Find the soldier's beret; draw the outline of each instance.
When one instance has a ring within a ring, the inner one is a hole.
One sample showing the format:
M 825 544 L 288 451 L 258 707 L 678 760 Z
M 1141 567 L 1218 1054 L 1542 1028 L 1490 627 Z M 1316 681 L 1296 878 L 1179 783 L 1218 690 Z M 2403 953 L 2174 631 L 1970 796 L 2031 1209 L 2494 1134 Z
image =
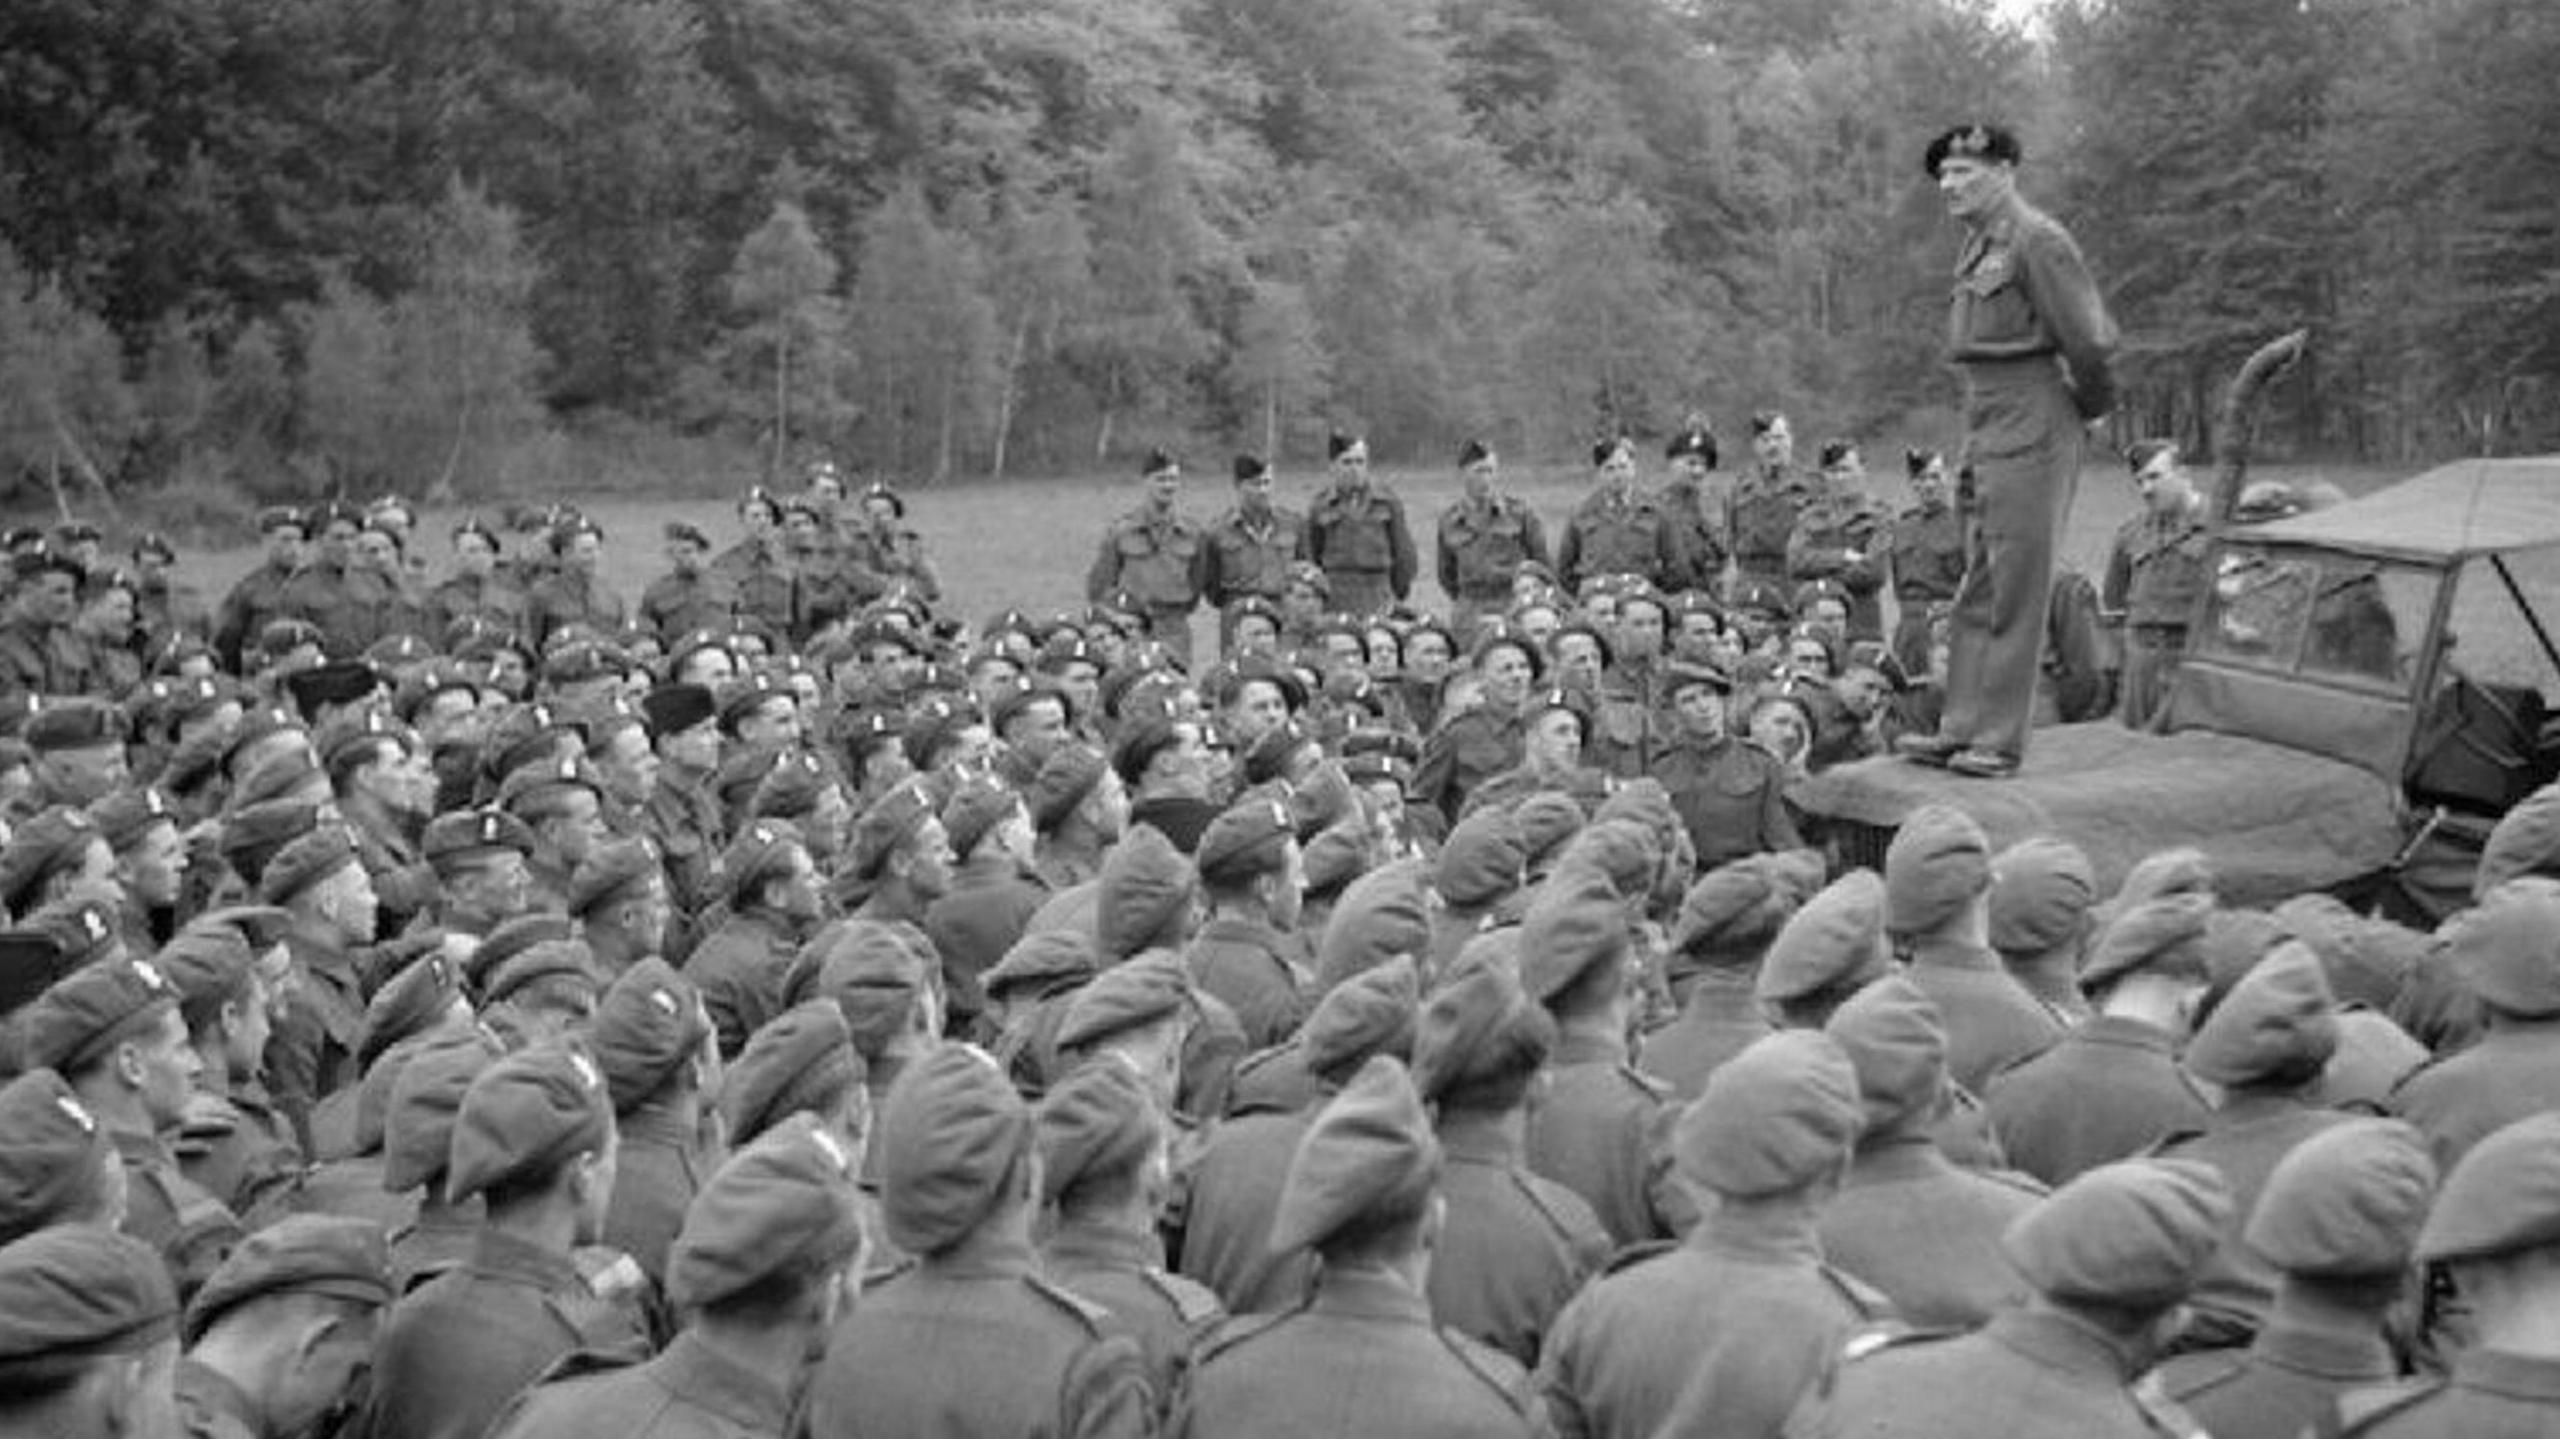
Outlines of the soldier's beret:
M 1442 1154 L 1419 1093 L 1404 1065 L 1388 1055 L 1371 1057 L 1335 1097 L 1320 1110 L 1291 1153 L 1267 1246 L 1276 1255 L 1319 1246 L 1348 1225 L 1367 1220 L 1401 1219 L 1419 1214 L 1429 1201 L 1441 1170 Z
M 1487 805 L 1463 817 L 1450 831 L 1434 864 L 1433 884 L 1444 904 L 1460 908 L 1480 908 L 1492 904 L 1518 890 L 1525 880 L 1526 845 L 1519 821 L 1512 809 Z
M 1212 820 L 1202 834 L 1195 851 L 1195 863 L 1202 879 L 1212 884 L 1239 885 L 1279 868 L 1296 833 L 1296 826 L 1285 802 L 1266 793 L 1243 796 Z
M 1231 464 L 1234 481 L 1241 482 L 1267 477 L 1272 473 L 1272 468 L 1268 461 L 1251 454 L 1237 454 Z
M 385 683 L 383 675 L 371 665 L 360 660 L 337 660 L 295 671 L 283 677 L 284 686 L 304 716 L 313 716 L 324 706 L 353 704 L 382 689 Z
M 993 1059 L 975 1046 L 947 1042 L 909 1065 L 892 1086 L 879 1117 L 875 1154 L 881 1182 L 881 1214 L 893 1243 L 911 1253 L 932 1256 L 972 1234 L 995 1206 L 1032 1142 L 1033 1121 L 1029 1110 Z
M 521 819 L 501 809 L 458 810 L 438 815 L 427 824 L 421 843 L 422 855 L 432 864 L 442 866 L 471 860 L 501 850 L 512 850 L 528 856 L 535 847 L 535 837 Z
M 1712 431 L 1701 425 L 1694 425 L 1674 435 L 1666 445 L 1666 458 L 1674 461 L 1693 456 L 1702 458 L 1711 470 L 1718 462 L 1718 451 L 1716 439 Z
M 497 969 L 538 944 L 573 939 L 577 929 L 565 915 L 536 910 L 502 920 L 487 933 L 465 962 L 465 979 L 485 997 Z
M 587 1054 L 564 1045 L 544 1044 L 502 1057 L 472 1080 L 455 1118 L 446 1183 L 448 1200 L 454 1203 L 520 1179 L 544 1175 L 575 1156 L 601 1150 L 613 1132 L 613 1109 L 601 1075 Z
M 324 635 L 308 622 L 295 618 L 279 618 L 267 622 L 258 631 L 253 648 L 264 662 L 272 663 L 282 660 L 296 650 L 306 648 L 317 650 L 324 646 Z
M 1355 433 L 1334 430 L 1328 433 L 1327 456 L 1329 461 L 1336 460 L 1355 453 L 1364 460 L 1367 456 L 1366 440 Z
M 1150 949 L 1106 969 L 1074 994 L 1066 1006 L 1054 1041 L 1062 1051 L 1098 1046 L 1128 1032 L 1180 1015 L 1193 993 L 1189 973 L 1179 956 L 1169 949 Z
M 2507 880 L 2525 875 L 2560 873 L 2560 781 L 2537 789 L 2498 819 L 2483 846 L 2473 880 L 2473 897 L 2481 898 Z
M 24 723 L 19 737 L 36 753 L 94 748 L 123 744 L 125 736 L 125 718 L 117 708 L 99 701 L 75 698 L 49 701 Z
M 69 1076 L 109 1051 L 117 1043 L 134 1036 L 175 1010 L 180 1000 L 176 990 L 149 960 L 130 959 L 120 962 L 91 964 L 73 971 L 42 992 L 23 1012 L 21 1037 L 25 1059 L 31 1066 L 50 1068 Z
M 1632 456 L 1633 443 L 1624 437 L 1616 437 L 1595 442 L 1591 448 L 1591 463 L 1595 468 L 1604 466 L 1621 454 Z
M 1416 1023 L 1411 1078 L 1425 1101 L 1454 1102 L 1462 1090 L 1499 1083 L 1533 1072 L 1543 1064 L 1555 1041 L 1554 1021 L 1523 988 L 1512 966 L 1475 961 L 1459 963 L 1424 1001 Z
M 2078 976 L 2082 990 L 2094 992 L 2138 970 L 2176 978 L 2203 980 L 2207 973 L 2203 947 L 2214 902 L 2208 894 L 2186 892 L 2144 901 L 2119 911 L 2093 944 Z
M 2149 900 L 2190 894 L 2213 895 L 2215 878 L 2209 859 L 2200 850 L 2190 847 L 2178 847 L 2153 853 L 2134 864 L 2111 902 L 2120 911 Z
M 152 957 L 152 962 L 176 993 L 182 1006 L 208 999 L 228 998 L 242 994 L 256 960 L 246 939 L 229 928 L 199 926 L 179 932 Z
M 1532 691 L 1522 703 L 1520 713 L 1523 723 L 1533 725 L 1550 712 L 1561 711 L 1573 715 L 1581 732 L 1587 735 L 1591 717 L 1590 701 L 1583 691 L 1554 686 L 1545 686 Z
M 570 753 L 519 766 L 504 776 L 496 797 L 499 809 L 521 818 L 529 814 L 540 816 L 546 803 L 563 792 L 582 789 L 601 796 L 600 782 L 582 755 Z
M 284 505 L 263 507 L 257 514 L 256 520 L 260 533 L 268 533 L 283 529 L 293 529 L 297 531 L 307 531 L 307 522 L 303 511 L 296 507 Z
M 499 1050 L 485 1031 L 475 1026 L 428 1034 L 423 1038 L 391 1080 L 383 1121 L 383 1189 L 396 1195 L 426 1185 L 445 1173 L 450 1162 L 452 1135 L 465 1096 L 475 1079 L 498 1060 Z
M 1372 843 L 1365 818 L 1345 818 L 1306 841 L 1302 861 L 1305 895 L 1320 898 L 1334 896 L 1367 870 L 1372 862 Z
M 48 1226 L 86 1216 L 105 1218 L 111 1180 L 107 1169 L 121 1164 L 103 1127 L 54 1069 L 34 1067 L 0 1087 L 0 1244 L 9 1242 Z
M 1683 959 L 1706 967 L 1756 965 L 1789 918 L 1822 885 L 1823 869 L 1819 855 L 1807 850 L 1756 855 L 1728 862 L 1700 877 L 1686 893 L 1669 937 L 1676 968 Z
M 1830 1036 L 1815 1030 L 1785 1030 L 1760 1038 L 1712 1073 L 1703 1092 L 1682 1111 L 1674 1126 L 1673 1155 L 1678 1172 L 1692 1184 L 1726 1197 L 1747 1198 L 1792 1192 L 1839 1168 L 1858 1134 L 1862 1113 L 1857 1075 L 1849 1057 Z
M 309 801 L 291 800 L 248 806 L 234 811 L 222 821 L 220 842 L 225 859 L 247 880 L 262 879 L 266 868 L 285 845 L 295 838 L 316 832 L 322 825 L 318 804 Z
M 2029 1285 L 2049 1299 L 2134 1310 L 2161 1309 L 2185 1299 L 2199 1271 L 2219 1246 L 2233 1201 L 2220 1171 L 2201 1161 L 2147 1158 L 2105 1164 L 2075 1177 L 2011 1223 L 2001 1238 L 2001 1249 Z
M 1521 924 L 1521 983 L 1531 997 L 1543 1003 L 1568 990 L 1596 967 L 1617 963 L 1625 955 L 1629 940 L 1625 899 L 1610 877 L 1596 867 L 1567 863 L 1531 897 Z M 1586 837 L 1618 822 L 1586 830 Z
M 1949 805 L 1931 804 L 1916 810 L 1904 820 L 1888 847 L 1884 866 L 1886 929 L 1899 933 L 1923 933 L 1934 929 L 1969 904 L 1990 883 L 1989 842 L 1981 826 L 1970 815 Z
M 993 776 L 973 776 L 957 786 L 943 808 L 941 818 L 954 856 L 965 858 L 1023 802 L 1019 794 Z
M 611 840 L 595 847 L 573 875 L 566 900 L 570 916 L 582 918 L 633 895 L 663 876 L 662 860 L 655 843 L 642 835 Z
M 2406 1270 L 2436 1193 L 2438 1174 L 2423 1137 L 2413 1126 L 2394 1118 L 2357 1118 L 2328 1128 L 2290 1149 L 2272 1171 L 2243 1230 L 2244 1244 L 2284 1273 L 2323 1278 L 2393 1275 Z
M 485 967 L 483 985 L 486 1001 L 494 1005 L 511 999 L 536 984 L 557 979 L 582 984 L 592 991 L 601 982 L 590 946 L 583 939 L 563 938 L 536 941 Z
M 249 807 L 299 797 L 316 801 L 323 797 L 329 780 L 314 755 L 305 748 L 295 747 L 265 757 L 257 762 L 240 781 L 232 793 L 232 801 L 236 806 Z
M 2238 980 L 2195 1033 L 2185 1054 L 2185 1066 L 2198 1077 L 2218 1085 L 2233 1086 L 2277 1080 L 2302 1082 L 2326 1063 L 2338 1046 L 2337 1002 L 2316 954 L 2297 941 L 2279 945 Z
M 867 1068 L 854 1044 L 843 1011 L 833 999 L 813 998 L 790 1007 L 757 1029 L 725 1072 L 719 1103 L 735 1142 L 744 1142 L 768 1130 L 793 1113 L 831 1107 L 850 1086 L 860 1083 Z
M 779 1275 L 824 1276 L 848 1262 L 864 1245 L 854 1159 L 840 1140 L 811 1116 L 797 1116 L 778 1124 L 735 1152 L 692 1199 L 667 1259 L 668 1301 L 685 1311 L 717 1303 Z
M 1732 677 L 1722 668 L 1709 663 L 1686 660 L 1671 660 L 1662 664 L 1663 695 L 1668 700 L 1676 700 L 1680 692 L 1691 687 L 1702 685 L 1720 694 L 1731 694 L 1733 687 Z
M 17 1388 L 19 1381 L 69 1373 L 61 1366 L 101 1355 L 143 1353 L 173 1336 L 179 1310 L 167 1266 L 156 1249 L 104 1226 L 62 1225 L 26 1236 L 0 1248 L 0 1387 Z
M 21 928 L 47 935 L 53 942 L 65 967 L 77 968 L 116 950 L 123 940 L 116 915 L 123 895 L 111 882 L 82 880 L 29 916 Z
M 2363 1004 L 2376 1009 L 2388 1009 L 2408 977 L 2426 957 L 2431 937 L 2387 920 L 2359 915 L 2332 896 L 2314 892 L 2292 897 L 2272 910 L 2272 917 L 2317 954 L 2342 1005 Z
M 757 818 L 743 827 L 724 853 L 720 865 L 726 893 L 733 906 L 750 902 L 764 883 L 790 873 L 793 856 L 804 849 L 801 833 L 790 821 L 772 818 Z
M 156 786 L 141 785 L 118 788 L 91 805 L 86 812 L 98 832 L 118 852 L 131 848 L 154 826 L 165 823 L 176 827 L 179 819 L 165 796 Z
M 2489 1258 L 2560 1242 L 2560 1112 L 2546 1111 L 2504 1126 L 2473 1146 L 2452 1166 L 2421 1230 L 2415 1257 L 2428 1263 Z
M 1867 1132 L 1888 1132 L 1909 1119 L 1934 1119 L 1947 1091 L 1946 1030 L 1939 1009 L 1917 985 L 1898 973 L 1869 984 L 1842 1004 L 1824 1027 L 1848 1056 L 1855 1070 Z
M 1345 889 L 1327 923 L 1317 951 L 1317 984 L 1328 989 L 1399 955 L 1421 955 L 1427 948 L 1429 939 L 1427 873 L 1422 860 L 1407 858 L 1366 871 Z
M 883 873 L 889 860 L 903 850 L 938 812 L 935 797 L 920 779 L 911 779 L 888 789 L 864 811 L 853 827 L 848 854 L 848 872 L 860 878 L 875 878 Z
M 1065 710 L 1072 722 L 1075 709 L 1072 699 L 1064 690 L 1048 681 L 1013 685 L 996 700 L 989 713 L 989 723 L 999 734 L 1003 734 L 1007 726 L 1034 704 L 1043 700 L 1054 700 Z
M 1754 990 L 1762 1001 L 1783 1003 L 1830 992 L 1853 990 L 1885 973 L 1889 958 L 1883 930 L 1884 883 L 1872 870 L 1853 870 L 1810 898 L 1786 922 L 1768 949 Z
M 1150 449 L 1142 460 L 1140 471 L 1141 477 L 1150 477 L 1179 470 L 1179 463 L 1173 455 L 1159 447 Z
M 358 1218 L 294 1213 L 244 1238 L 205 1281 L 184 1312 L 184 1336 L 191 1345 L 225 1314 L 239 1306 L 274 1294 L 310 1294 L 380 1308 L 392 1302 L 390 1263 L 386 1234 L 379 1224 Z
M 699 1050 L 712 1029 L 696 988 L 662 959 L 654 956 L 640 960 L 615 978 L 600 997 L 589 1040 L 617 1114 L 626 1113 L 658 1090 L 667 1078 Z
M 681 682 L 658 685 L 648 691 L 641 699 L 641 711 L 653 738 L 683 732 L 714 719 L 719 711 L 712 692 L 707 686 L 695 683 Z
M 1180 745 L 1183 737 L 1180 726 L 1168 717 L 1143 716 L 1124 722 L 1112 746 L 1109 764 L 1127 786 L 1136 786 L 1157 756 Z
M 341 869 L 360 862 L 353 836 L 343 825 L 326 824 L 289 843 L 267 863 L 260 882 L 260 899 L 268 905 L 285 906 Z
M 1100 752 L 1087 745 L 1070 743 L 1060 746 L 1046 757 L 1024 796 L 1036 828 L 1043 832 L 1054 830 L 1101 782 L 1108 769 Z
M 1585 826 L 1586 816 L 1578 803 L 1562 791 L 1540 790 L 1524 797 L 1512 807 L 1522 833 L 1524 861 L 1532 875 L 1537 874 L 1544 863 Z
M 797 704 L 797 696 L 791 687 L 765 669 L 750 671 L 729 683 L 719 693 L 719 716 L 723 732 L 734 734 L 739 723 L 765 705 L 779 699 Z
M 2534 876 L 2509 881 L 2489 893 L 2472 909 L 2457 915 L 2449 927 L 2447 957 L 2463 984 L 2483 1004 L 2499 1012 L 2532 1019 L 2560 1013 L 2560 881 Z
M 31 895 L 53 874 L 80 864 L 100 837 L 95 823 L 82 811 L 56 805 L 39 813 L 12 831 L 5 847 L 0 847 L 0 901 L 13 911 L 23 909 Z
M 1339 1083 L 1370 1058 L 1381 1054 L 1409 1060 L 1415 1040 L 1421 994 L 1419 965 L 1412 955 L 1403 953 L 1331 988 L 1322 996 L 1303 1025 L 1297 1042 L 1300 1056 L 1310 1074 L 1322 1082 Z
M 417 635 L 405 631 L 379 639 L 362 653 L 362 661 L 378 670 L 423 663 L 438 657 L 438 651 Z
M 2014 166 L 2022 159 L 2022 148 L 2013 132 L 1999 125 L 1972 122 L 1945 130 L 1933 138 L 1924 150 L 1923 169 L 1934 180 L 1946 159 L 1961 157 Z
M 1154 1099 L 1132 1065 L 1111 1054 L 1086 1062 L 1049 1090 L 1035 1112 L 1035 1133 L 1042 1161 L 1042 1199 L 1051 1203 L 1071 1194 L 1085 1179 L 1110 1180 L 1133 1174 L 1160 1144 L 1164 1127 Z
M 2088 858 L 2077 846 L 2056 838 L 2040 836 L 2019 841 L 1992 859 L 1992 882 L 1989 900 L 1989 942 L 2003 955 L 2038 956 L 2076 941 L 2085 933 L 2096 898 L 2096 880 Z
M 1018 989 L 1044 990 L 1072 981 L 1080 982 L 1100 971 L 1089 926 L 1043 929 L 1033 925 L 1005 953 L 995 965 L 980 975 L 981 986 L 991 998 L 1003 998 Z
M 436 1027 L 455 1011 L 456 1001 L 463 997 L 461 968 L 443 953 L 432 951 L 417 958 L 388 979 L 369 1001 L 357 1044 L 359 1067 L 369 1070 L 388 1049 Z
M 1627 817 L 1597 819 L 1574 835 L 1556 859 L 1553 874 L 1558 876 L 1571 869 L 1586 869 L 1601 875 L 1621 898 L 1637 898 L 1648 894 L 1661 863 L 1661 851 L 1653 832 L 1645 825 Z M 1553 883 L 1552 874 L 1540 892 Z
M 1124 958 L 1164 939 L 1188 910 L 1195 886 L 1194 866 L 1159 829 L 1142 824 L 1131 826 L 1122 841 L 1105 853 L 1098 879 L 1096 935 L 1100 953 L 1106 961 Z

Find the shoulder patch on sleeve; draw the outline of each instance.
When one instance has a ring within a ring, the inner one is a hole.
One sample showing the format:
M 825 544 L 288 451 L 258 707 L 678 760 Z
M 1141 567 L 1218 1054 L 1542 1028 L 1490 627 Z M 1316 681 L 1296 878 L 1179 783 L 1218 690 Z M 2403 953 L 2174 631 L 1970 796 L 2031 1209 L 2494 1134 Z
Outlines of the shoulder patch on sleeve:
M 1217 1320 L 1225 1314 L 1223 1305 L 1216 1294 L 1197 1282 L 1161 1269 L 1148 1269 L 1143 1272 L 1150 1285 L 1173 1306 L 1185 1325 L 1196 1330 Z
M 2152 1371 L 2145 1379 L 2162 1394 L 2175 1401 L 2183 1401 L 2228 1383 L 2248 1371 L 2249 1364 L 2246 1350 L 2224 1349 L 2186 1354 Z
M 1108 1310 L 1035 1273 L 1023 1276 L 1025 1283 L 1033 1290 L 1067 1312 L 1097 1336 L 1105 1332 L 1109 1319 Z
M 1890 1298 L 1881 1291 L 1852 1275 L 1829 1264 L 1819 1265 L 1819 1271 L 1827 1282 L 1864 1317 L 1870 1320 L 1893 1320 L 1896 1312 Z
M 1612 1274 L 1628 1269 L 1677 1249 L 1680 1241 L 1668 1239 L 1659 1239 L 1629 1244 L 1614 1252 L 1601 1267 L 1600 1274 Z
M 1525 1369 L 1507 1355 L 1449 1328 L 1434 1324 L 1434 1330 L 1448 1349 L 1463 1365 L 1514 1410 L 1525 1415 L 1535 1412 L 1537 1402 L 1530 1378 Z

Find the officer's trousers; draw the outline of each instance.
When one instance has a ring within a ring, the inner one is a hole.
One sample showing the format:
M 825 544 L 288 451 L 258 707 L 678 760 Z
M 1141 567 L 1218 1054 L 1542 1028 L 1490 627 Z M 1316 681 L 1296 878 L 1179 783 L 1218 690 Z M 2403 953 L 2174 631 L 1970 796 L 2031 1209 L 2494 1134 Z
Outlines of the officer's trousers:
M 1963 458 L 1974 474 L 1960 501 L 1968 565 L 1951 608 L 1947 703 L 1940 737 L 1980 750 L 2022 758 L 2026 752 L 2057 551 L 2076 488 L 2082 451 L 2082 425 L 2066 389 L 2060 363 L 2049 355 L 2036 360 L 1965 366 L 1967 427 Z

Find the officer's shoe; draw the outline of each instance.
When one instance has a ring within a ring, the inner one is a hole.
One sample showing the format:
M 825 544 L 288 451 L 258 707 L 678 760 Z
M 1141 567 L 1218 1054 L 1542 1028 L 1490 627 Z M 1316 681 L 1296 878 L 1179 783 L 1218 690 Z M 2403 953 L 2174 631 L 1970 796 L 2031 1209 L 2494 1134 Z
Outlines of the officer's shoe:
M 1910 733 L 1899 736 L 1894 741 L 1895 754 L 1926 764 L 1943 765 L 1967 747 L 1964 741 L 1937 734 Z
M 2013 777 L 2020 767 L 2020 758 L 1997 751 L 1966 748 L 1946 759 L 1946 766 L 1952 773 L 1975 778 L 1997 779 Z

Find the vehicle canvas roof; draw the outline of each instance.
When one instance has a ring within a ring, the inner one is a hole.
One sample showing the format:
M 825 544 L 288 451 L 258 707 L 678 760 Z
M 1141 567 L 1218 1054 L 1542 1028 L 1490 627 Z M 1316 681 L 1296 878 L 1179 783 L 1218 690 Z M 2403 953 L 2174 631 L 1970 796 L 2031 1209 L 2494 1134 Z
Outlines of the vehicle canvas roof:
M 2462 461 L 2446 464 L 2333 507 L 2232 530 L 2233 539 L 2310 545 L 2371 555 L 2443 563 L 2474 556 L 2560 546 L 2560 455 Z

